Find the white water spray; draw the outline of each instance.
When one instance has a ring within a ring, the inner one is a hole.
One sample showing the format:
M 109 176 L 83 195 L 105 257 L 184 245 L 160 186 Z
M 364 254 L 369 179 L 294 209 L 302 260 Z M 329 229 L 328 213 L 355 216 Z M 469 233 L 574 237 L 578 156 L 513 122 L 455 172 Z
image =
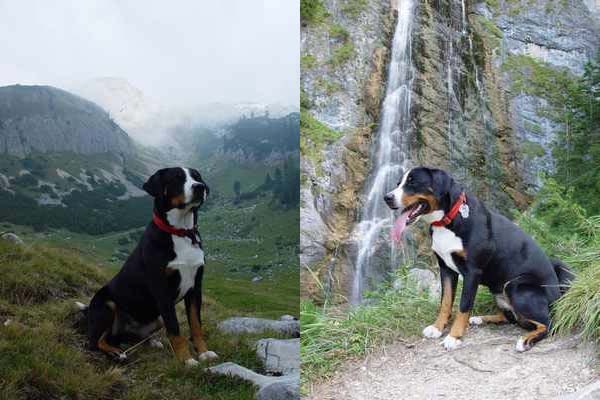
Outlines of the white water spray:
M 407 165 L 408 139 L 406 134 L 410 127 L 411 88 L 413 75 L 411 53 L 411 36 L 414 6 L 414 0 L 399 0 L 398 5 L 398 18 L 392 45 L 392 51 L 388 74 L 386 94 L 383 104 L 378 135 L 372 150 L 373 167 L 366 185 L 366 198 L 362 209 L 360 221 L 353 231 L 353 237 L 358 244 L 351 296 L 351 302 L 355 304 L 360 303 L 367 279 L 371 277 L 374 254 L 384 246 L 390 246 L 389 229 L 393 220 L 393 214 L 383 200 L 383 196 L 396 185 Z M 389 250 L 393 265 L 396 250 L 392 244 Z

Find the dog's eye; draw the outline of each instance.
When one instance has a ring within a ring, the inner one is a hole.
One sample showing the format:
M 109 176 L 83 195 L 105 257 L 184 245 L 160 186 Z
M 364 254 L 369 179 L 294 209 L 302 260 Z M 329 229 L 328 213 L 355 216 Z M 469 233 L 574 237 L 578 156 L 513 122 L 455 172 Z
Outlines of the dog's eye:
M 413 182 L 413 178 L 412 176 L 408 176 L 407 181 L 407 183 L 411 183 Z

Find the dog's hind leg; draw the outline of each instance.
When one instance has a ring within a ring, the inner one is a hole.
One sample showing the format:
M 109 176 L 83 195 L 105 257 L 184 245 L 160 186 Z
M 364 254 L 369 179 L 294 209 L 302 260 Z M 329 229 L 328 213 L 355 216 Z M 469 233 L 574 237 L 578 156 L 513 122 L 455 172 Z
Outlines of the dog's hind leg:
M 488 315 L 474 316 L 469 318 L 469 324 L 474 325 L 480 325 L 486 323 L 504 323 L 509 321 L 503 311 L 499 310 L 497 314 L 493 315 Z
M 523 328 L 530 330 L 526 335 L 520 337 L 517 341 L 515 349 L 519 352 L 523 352 L 532 348 L 534 344 L 546 337 L 550 329 L 550 315 L 549 304 L 543 288 L 531 285 L 519 285 L 508 291 L 508 293 L 517 322 Z
M 105 353 L 122 360 L 126 359 L 126 355 L 118 348 L 112 345 L 108 342 L 116 317 L 116 307 L 115 303 L 111 301 L 108 295 L 108 290 L 105 286 L 93 298 L 88 309 L 88 331 L 89 347 L 92 349 L 98 349 Z

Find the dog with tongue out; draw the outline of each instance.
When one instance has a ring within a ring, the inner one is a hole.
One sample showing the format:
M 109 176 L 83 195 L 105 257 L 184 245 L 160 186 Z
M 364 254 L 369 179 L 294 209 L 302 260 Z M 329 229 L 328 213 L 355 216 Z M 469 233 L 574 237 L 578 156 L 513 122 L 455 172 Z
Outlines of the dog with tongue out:
M 449 331 L 441 344 L 448 350 L 459 347 L 469 324 L 515 322 L 530 332 L 518 339 L 515 348 L 520 352 L 528 350 L 547 335 L 551 324 L 549 308 L 566 291 L 573 276 L 568 267 L 559 260 L 550 260 L 535 241 L 510 220 L 488 208 L 472 194 L 468 193 L 444 170 L 422 167 L 417 167 L 406 172 L 395 189 L 385 195 L 384 200 L 391 209 L 400 211 L 391 231 L 393 241 L 399 241 L 407 227 L 419 220 L 429 222 L 433 250 L 439 263 L 442 291 L 441 305 L 436 321 L 422 331 L 427 338 L 440 338 L 452 316 L 454 300 L 459 273 L 463 278 L 463 286 L 459 307 Z M 487 286 L 495 297 L 499 312 L 494 315 L 470 316 L 479 284 Z

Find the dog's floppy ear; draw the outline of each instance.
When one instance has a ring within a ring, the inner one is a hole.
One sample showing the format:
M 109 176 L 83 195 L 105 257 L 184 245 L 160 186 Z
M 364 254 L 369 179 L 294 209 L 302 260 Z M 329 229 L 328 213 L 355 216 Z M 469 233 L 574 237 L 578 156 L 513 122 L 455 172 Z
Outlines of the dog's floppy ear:
M 164 177 L 166 169 L 161 169 L 156 172 L 143 184 L 142 188 L 149 194 L 154 197 L 158 197 L 163 193 L 164 187 Z
M 434 194 L 440 199 L 446 195 L 451 191 L 453 184 L 453 180 L 445 171 L 437 169 L 429 169 L 432 176 L 433 186 L 434 190 Z
M 434 193 L 436 196 L 442 203 L 447 202 L 448 205 L 451 205 L 458 197 L 460 195 L 461 189 L 454 180 L 449 174 L 442 170 L 436 169 L 432 169 L 432 175 L 434 186 L 436 189 Z

